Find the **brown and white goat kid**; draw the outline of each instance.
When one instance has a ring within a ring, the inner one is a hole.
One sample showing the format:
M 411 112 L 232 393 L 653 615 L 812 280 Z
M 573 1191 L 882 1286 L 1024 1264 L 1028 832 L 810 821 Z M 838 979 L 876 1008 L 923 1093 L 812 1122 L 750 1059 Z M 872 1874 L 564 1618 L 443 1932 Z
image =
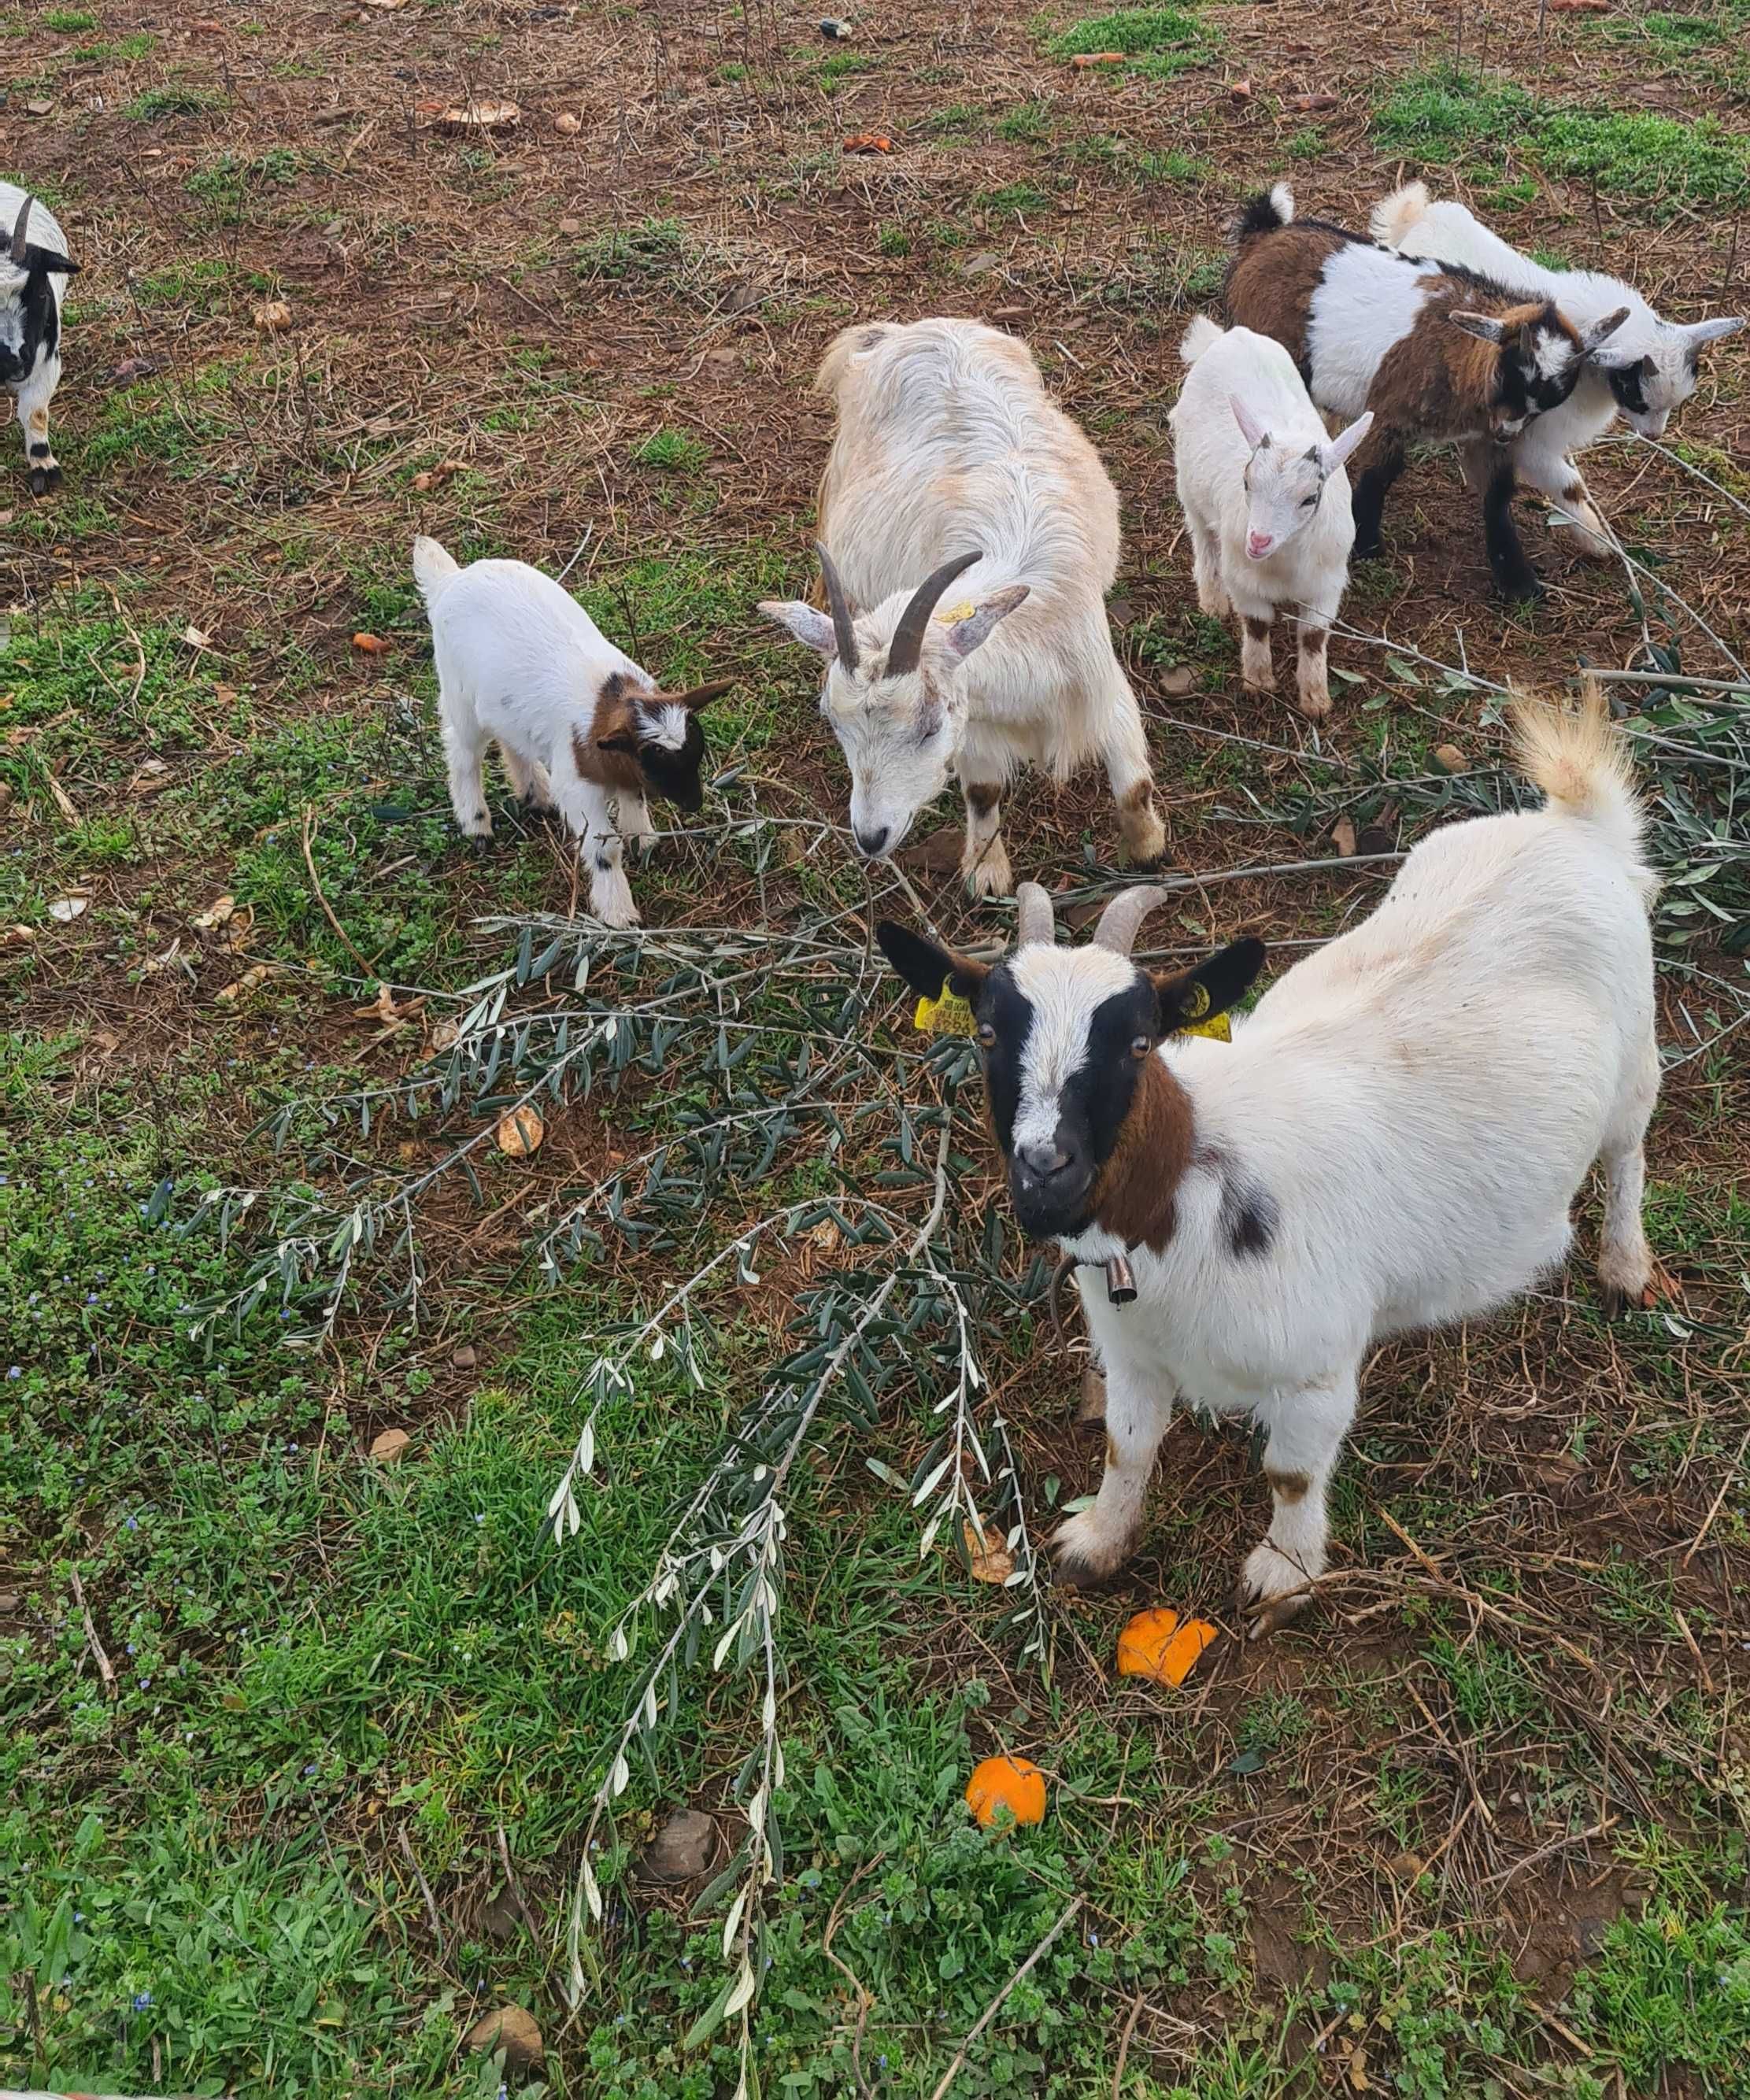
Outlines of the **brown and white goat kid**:
M 1385 496 L 1404 467 L 1412 441 L 1455 441 L 1462 447 L 1467 477 L 1482 493 L 1487 555 L 1498 589 L 1512 599 L 1539 596 L 1541 588 L 1519 542 L 1512 517 L 1515 442 L 1533 420 L 1571 396 L 1589 358 L 1628 317 L 1624 306 L 1579 330 L 1549 298 L 1509 291 L 1465 269 L 1399 254 L 1328 222 L 1295 218 L 1293 192 L 1281 183 L 1244 207 L 1224 294 L 1230 322 L 1275 338 L 1291 352 L 1319 408 L 1348 420 L 1371 410 L 1374 425 L 1354 459 L 1355 559 L 1377 555 Z
M 61 310 L 64 280 L 80 267 L 68 257 L 64 235 L 55 218 L 39 201 L 11 183 L 0 182 L 0 224 L 11 224 L 11 243 L 0 249 L 0 384 L 15 397 L 24 443 L 31 492 L 44 496 L 59 484 L 62 474 L 49 439 L 48 408 L 60 376 Z
M 1107 1456 L 1098 1498 L 1057 1534 L 1060 1571 L 1072 1582 L 1111 1577 L 1136 1545 L 1149 1478 L 1176 1394 L 1217 1414 L 1249 1414 L 1263 1431 L 1274 1518 L 1243 1568 L 1239 1595 L 1262 1630 L 1297 1609 L 1328 1563 L 1327 1489 L 1356 1408 L 1359 1368 L 1381 1336 L 1484 1314 L 1563 1261 L 1571 1243 L 1570 1207 L 1594 1159 L 1602 1160 L 1606 1198 L 1598 1273 L 1608 1301 L 1645 1303 L 1655 1273 L 1642 1227 L 1643 1139 L 1659 1088 L 1648 902 L 1655 885 L 1641 854 L 1641 823 L 1623 748 L 1595 690 L 1579 715 L 1520 706 L 1520 757 L 1545 806 L 1445 826 L 1413 850 L 1376 912 L 1282 976 L 1226 1043 L 1177 1035 L 1187 1017 L 1231 1005 L 1262 966 L 1262 944 L 1244 940 L 1182 975 L 1144 971 L 1129 957 L 1138 924 L 1167 893 L 1133 889 L 1113 900 L 1089 947 L 1057 948 L 1045 892 L 1023 887 L 1019 946 L 992 968 L 884 923 L 877 938 L 913 989 L 933 997 L 946 986 L 972 1004 L 992 1123 L 1021 1227 L 1072 1257 L 1107 1387 Z
M 493 831 L 484 792 L 483 761 L 487 743 L 497 740 L 513 791 L 530 807 L 557 807 L 590 871 L 590 911 L 606 924 L 624 928 L 639 919 L 622 864 L 622 840 L 635 839 L 647 854 L 656 840 L 645 799 L 653 793 L 694 813 L 703 805 L 700 770 L 705 751 L 698 712 L 733 683 L 727 680 L 679 692 L 665 691 L 630 657 L 613 646 L 561 585 L 527 563 L 484 559 L 462 569 L 435 540 L 422 536 L 413 545 L 413 571 L 428 610 L 440 684 L 440 711 L 454 815 L 465 837 L 489 840 Z
M 765 602 L 759 609 L 825 660 L 821 708 L 851 765 L 851 826 L 859 852 L 871 859 L 891 852 L 953 773 L 963 785 L 968 823 L 961 870 L 974 893 L 1008 893 L 1012 876 L 1000 829 L 999 798 L 1011 773 L 1029 762 L 1063 778 L 1093 756 L 1106 765 L 1127 854 L 1142 865 L 1159 860 L 1165 845 L 1137 699 L 1114 652 L 1103 597 L 1116 577 L 1120 547 L 1117 496 L 1093 445 L 1047 395 L 1030 349 L 1020 340 L 970 320 L 937 319 L 851 328 L 828 349 L 815 386 L 835 399 L 839 421 L 820 488 L 820 552 L 829 614 L 802 602 Z M 938 612 L 943 593 L 957 580 L 955 603 Z

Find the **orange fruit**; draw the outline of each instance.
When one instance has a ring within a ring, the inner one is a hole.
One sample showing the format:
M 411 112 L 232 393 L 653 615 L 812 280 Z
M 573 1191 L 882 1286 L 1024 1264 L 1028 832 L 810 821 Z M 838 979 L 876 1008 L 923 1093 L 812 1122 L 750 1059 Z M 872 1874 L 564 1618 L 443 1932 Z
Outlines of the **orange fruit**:
M 1028 1759 L 1007 1757 L 994 1757 L 983 1760 L 972 1771 L 966 1791 L 966 1801 L 981 1827 L 991 1828 L 1000 1810 L 1008 1809 L 1019 1825 L 1033 1825 L 1042 1822 L 1045 1813 L 1047 1797 L 1045 1780 L 1039 1768 Z
M 1145 1611 L 1133 1617 L 1119 1637 L 1117 1665 L 1120 1675 L 1140 1675 L 1175 1687 L 1182 1686 L 1204 1651 L 1219 1636 L 1216 1627 L 1194 1617 L 1181 1623 L 1177 1612 L 1164 1607 Z

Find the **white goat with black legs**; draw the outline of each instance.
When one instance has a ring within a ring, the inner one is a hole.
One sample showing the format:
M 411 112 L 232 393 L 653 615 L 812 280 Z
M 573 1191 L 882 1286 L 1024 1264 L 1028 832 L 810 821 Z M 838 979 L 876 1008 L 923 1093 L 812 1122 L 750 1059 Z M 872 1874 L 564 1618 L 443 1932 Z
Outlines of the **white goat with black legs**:
M 1237 614 L 1242 624 L 1242 678 L 1250 690 L 1274 689 L 1270 629 L 1279 613 L 1297 624 L 1298 704 L 1310 717 L 1329 713 L 1327 642 L 1346 587 L 1354 532 L 1348 479 L 1343 465 L 1372 426 L 1372 412 L 1364 413 L 1332 442 L 1288 351 L 1277 341 L 1240 327 L 1224 331 L 1200 315 L 1184 337 L 1180 355 L 1190 370 L 1169 418 L 1174 434 L 1178 494 L 1191 534 L 1200 608 L 1217 618 Z
M 1113 1576 L 1135 1546 L 1150 1474 L 1176 1395 L 1220 1414 L 1249 1414 L 1262 1430 L 1274 1516 L 1241 1573 L 1240 1599 L 1262 1629 L 1297 1609 L 1328 1564 L 1327 1489 L 1356 1408 L 1360 1367 L 1380 1337 L 1487 1313 L 1562 1262 L 1571 1244 L 1570 1207 L 1596 1158 L 1606 1189 L 1598 1274 L 1608 1305 L 1650 1304 L 1656 1273 L 1642 1227 L 1643 1139 L 1659 1090 L 1649 902 L 1654 889 L 1624 750 L 1595 687 L 1577 714 L 1518 704 L 1521 761 L 1547 798 L 1541 810 L 1449 824 L 1417 845 L 1372 917 L 1290 968 L 1224 1042 L 1177 1034 L 1187 1021 L 1231 1005 L 1262 965 L 1262 944 L 1243 940 L 1193 970 L 1170 976 L 1138 968 L 1129 954 L 1140 921 L 1169 895 L 1147 887 L 1120 893 L 1085 948 L 1056 947 L 1046 893 L 1023 887 L 1018 946 L 993 967 L 885 923 L 877 934 L 895 968 L 922 995 L 948 989 L 971 1003 L 993 1125 L 1019 1224 L 1072 1260 L 1107 1389 L 1107 1462 L 1098 1498 L 1057 1534 L 1060 1573 L 1077 1582 Z
M 0 382 L 15 398 L 24 436 L 31 492 L 41 496 L 58 485 L 62 476 L 49 439 L 48 408 L 61 373 L 61 313 L 64 279 L 79 268 L 67 255 L 65 237 L 57 221 L 41 201 L 10 182 L 0 181 L 0 224 L 12 227 L 10 244 L 0 252 Z
M 440 685 L 440 712 L 454 815 L 465 837 L 484 841 L 493 835 L 482 770 L 486 744 L 497 741 L 512 789 L 528 807 L 557 807 L 590 871 L 590 911 L 607 925 L 628 927 L 639 919 L 622 864 L 622 840 L 634 840 L 647 854 L 656 841 L 645 797 L 654 793 L 692 813 L 702 806 L 701 765 L 705 752 L 698 712 L 732 684 L 731 680 L 670 693 L 602 634 L 582 608 L 551 578 L 520 561 L 482 560 L 462 569 L 435 540 L 422 536 L 413 543 L 413 572 L 427 607 Z
M 1698 386 L 1699 351 L 1745 327 L 1744 316 L 1721 317 L 1687 324 L 1668 322 L 1627 282 L 1598 271 L 1551 268 L 1514 249 L 1456 201 L 1431 202 L 1425 183 L 1408 183 L 1381 201 L 1372 214 L 1372 236 L 1383 245 L 1405 254 L 1474 270 L 1512 289 L 1553 299 L 1582 331 L 1619 308 L 1627 308 L 1627 318 L 1593 354 L 1568 399 L 1536 420 L 1513 443 L 1513 456 L 1518 477 L 1549 497 L 1574 522 L 1578 542 L 1589 554 L 1609 554 L 1614 548 L 1573 457 L 1604 436 L 1620 414 L 1636 434 L 1656 439 Z
M 759 609 L 826 661 L 820 707 L 851 768 L 851 826 L 859 851 L 871 859 L 891 852 L 952 773 L 963 785 L 968 820 L 961 871 L 974 894 L 1008 892 L 1012 876 L 1000 827 L 999 797 L 1012 772 L 1031 762 L 1063 779 L 1091 757 L 1106 765 L 1128 854 L 1144 865 L 1159 861 L 1165 845 L 1138 703 L 1113 648 L 1103 597 L 1116 577 L 1120 540 L 1116 494 L 1092 444 L 1047 395 L 1031 351 L 1019 339 L 969 320 L 938 319 L 846 329 L 829 349 L 815 385 L 836 400 L 839 421 L 820 488 L 820 551 L 829 612 L 801 602 L 763 602 Z M 942 594 L 958 580 L 954 603 L 938 612 Z

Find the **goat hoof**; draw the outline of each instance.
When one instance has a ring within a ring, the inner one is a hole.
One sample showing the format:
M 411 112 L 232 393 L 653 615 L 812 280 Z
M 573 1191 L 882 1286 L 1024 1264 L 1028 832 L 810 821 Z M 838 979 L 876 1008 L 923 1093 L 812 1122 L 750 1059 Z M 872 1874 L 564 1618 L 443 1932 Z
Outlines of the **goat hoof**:
M 1235 1605 L 1240 1617 L 1248 1621 L 1247 1639 L 1257 1639 L 1280 1629 L 1302 1612 L 1311 1599 L 1311 1586 L 1305 1569 L 1266 1539 L 1248 1557 L 1235 1586 Z
M 494 834 L 489 831 L 464 835 L 464 843 L 471 855 L 477 858 L 484 858 L 490 853 L 495 844 Z
M 1503 579 L 1500 585 L 1501 595 L 1510 604 L 1535 604 L 1545 596 L 1545 587 L 1534 574 L 1527 574 Z
M 41 497 L 57 489 L 61 483 L 62 474 L 58 464 L 47 466 L 33 466 L 29 472 L 29 488 L 33 496 Z
M 1066 1520 L 1051 1541 L 1054 1582 L 1060 1587 L 1089 1594 L 1111 1587 L 1121 1573 L 1130 1555 L 1128 1542 L 1115 1549 L 1097 1545 L 1089 1536 L 1090 1529 L 1084 1520 L 1089 1512 L 1082 1511 Z
M 1112 1589 L 1120 1570 L 1116 1567 L 1104 1571 L 1091 1561 L 1073 1553 L 1060 1553 L 1054 1555 L 1051 1568 L 1054 1586 L 1065 1590 L 1084 1595 L 1096 1595 Z

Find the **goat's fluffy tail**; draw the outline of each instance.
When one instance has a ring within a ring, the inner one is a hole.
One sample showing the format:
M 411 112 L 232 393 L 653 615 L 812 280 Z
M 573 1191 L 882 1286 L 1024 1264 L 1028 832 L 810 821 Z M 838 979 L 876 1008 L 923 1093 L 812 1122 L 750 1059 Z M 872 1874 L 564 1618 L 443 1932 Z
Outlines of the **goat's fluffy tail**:
M 1194 319 L 1182 341 L 1179 353 L 1182 362 L 1188 367 L 1222 338 L 1223 330 L 1208 315 L 1200 315 Z
M 1268 192 L 1257 194 L 1245 201 L 1234 224 L 1233 236 L 1235 246 L 1241 246 L 1251 239 L 1279 230 L 1293 221 L 1296 207 L 1292 188 L 1284 180 L 1275 184 Z
M 1594 825 L 1623 858 L 1641 867 L 1642 818 L 1639 795 L 1625 739 L 1612 722 L 1602 690 L 1596 680 L 1588 679 L 1577 710 L 1522 695 L 1516 696 L 1512 709 L 1517 761 L 1527 777 L 1545 792 L 1549 810 Z
M 430 612 L 449 581 L 460 572 L 458 564 L 436 540 L 422 535 L 415 537 L 412 551 L 412 566 L 415 580 Z
M 1404 185 L 1382 200 L 1374 209 L 1370 218 L 1370 232 L 1373 240 L 1383 246 L 1397 249 L 1429 210 L 1430 194 L 1426 183 L 1417 179 Z

